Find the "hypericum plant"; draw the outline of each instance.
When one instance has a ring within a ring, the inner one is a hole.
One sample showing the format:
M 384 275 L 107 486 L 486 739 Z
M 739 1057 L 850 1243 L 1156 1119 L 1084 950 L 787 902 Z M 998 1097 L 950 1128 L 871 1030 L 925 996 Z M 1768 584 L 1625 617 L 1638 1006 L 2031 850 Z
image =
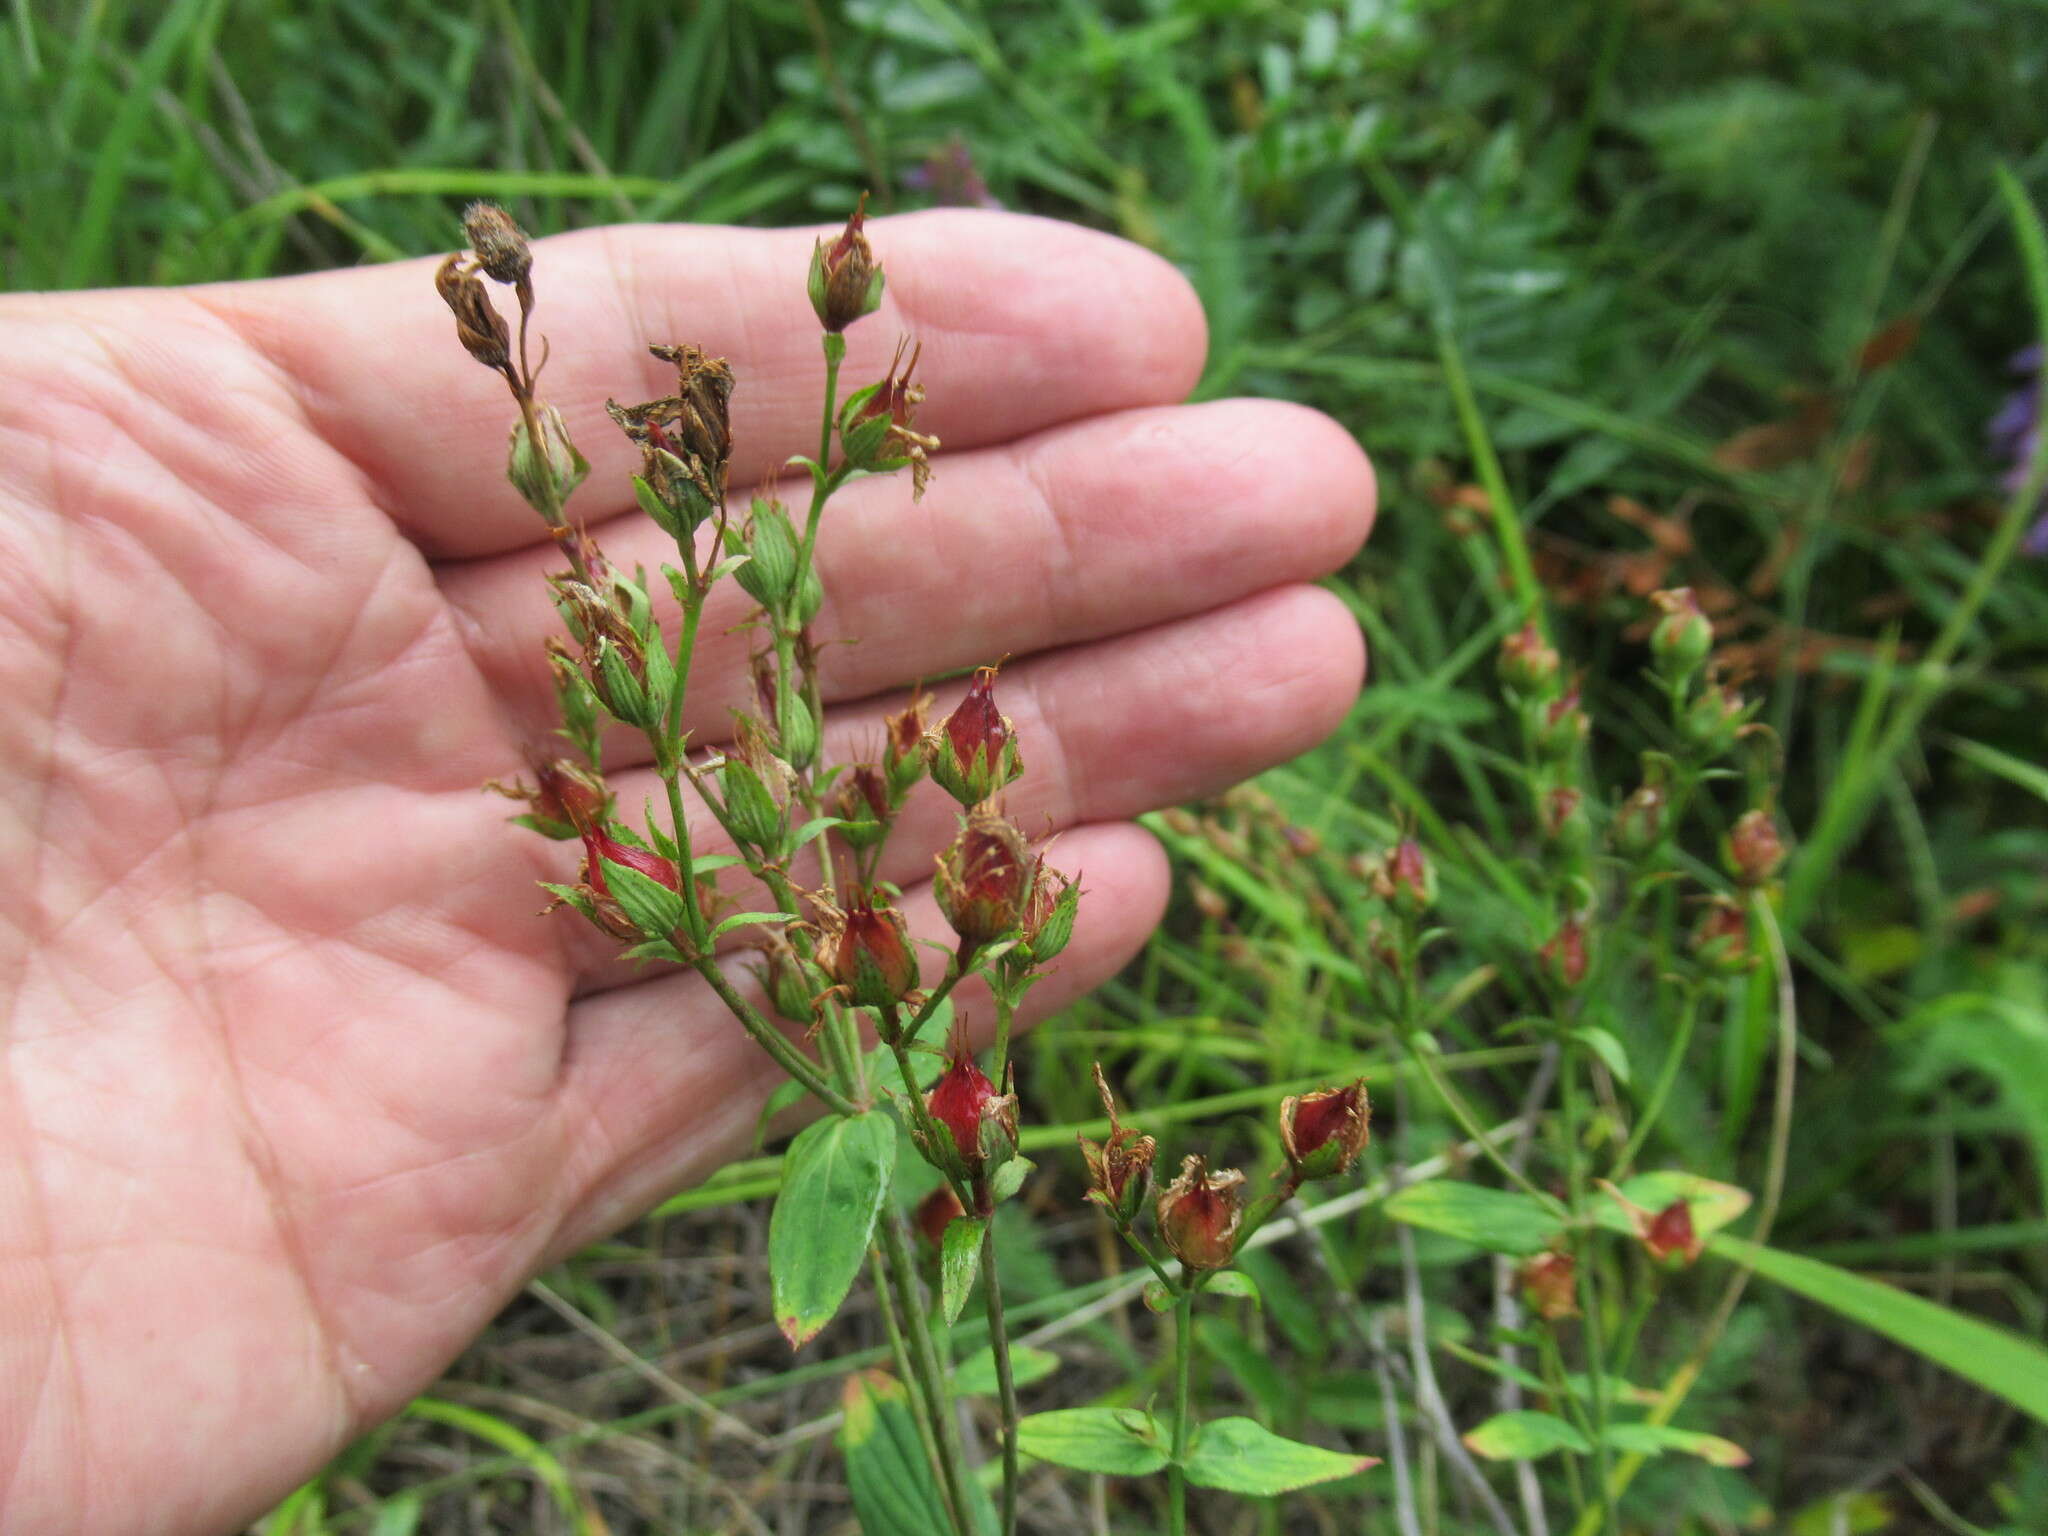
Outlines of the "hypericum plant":
M 812 626 L 825 596 L 816 558 L 820 527 L 834 493 L 858 478 L 909 469 L 914 499 L 925 492 L 937 439 L 917 429 L 919 349 L 902 341 L 884 378 L 841 396 L 846 330 L 880 307 L 885 281 L 857 208 L 841 233 L 813 249 L 807 290 L 821 327 L 823 393 L 817 454 L 790 461 L 811 487 L 802 515 L 758 493 L 741 519 L 729 510 L 733 369 L 689 343 L 650 346 L 676 373 L 670 395 L 606 410 L 641 453 L 632 488 L 640 509 L 676 542 L 676 563 L 629 575 L 613 566 L 567 508 L 589 469 L 558 410 L 540 398 L 529 338 L 536 297 L 529 244 L 502 209 L 477 203 L 464 216 L 470 253 L 449 256 L 435 276 L 465 349 L 504 379 L 517 408 L 507 474 L 554 535 L 568 569 L 547 578 L 567 634 L 548 643 L 566 749 L 535 754 L 533 783 L 499 787 L 528 806 L 520 821 L 541 835 L 583 845 L 581 879 L 548 890 L 639 960 L 694 969 L 790 1078 L 769 1108 L 822 1110 L 789 1144 L 768 1243 L 775 1317 L 793 1347 L 819 1334 L 869 1262 L 900 1378 L 854 1376 L 848 1393 L 849 1484 L 869 1536 L 1016 1531 L 1020 1444 L 1044 1461 L 1130 1472 L 1169 1471 L 1174 1530 L 1184 1530 L 1187 1482 L 1263 1494 L 1343 1475 L 1369 1462 L 1274 1437 L 1247 1418 L 1196 1424 L 1188 1376 L 1195 1295 L 1245 1286 L 1227 1267 L 1248 1236 L 1307 1180 L 1348 1170 L 1367 1137 L 1363 1084 L 1288 1100 L 1280 1118 L 1288 1164 L 1274 1186 L 1249 1201 L 1241 1173 L 1210 1174 L 1198 1156 L 1157 1197 L 1155 1221 L 1169 1264 L 1137 1231 L 1153 1143 L 1118 1127 L 1090 1156 L 1098 1199 L 1157 1274 L 1156 1304 L 1175 1313 L 1176 1392 L 1168 1430 L 1143 1413 L 1081 1409 L 1019 1418 L 996 1252 L 996 1209 L 1025 1179 L 1009 1046 L 1017 1006 L 1070 940 L 1080 894 L 1002 810 L 1002 794 L 1024 769 L 1014 726 L 996 704 L 994 666 L 979 670 L 955 709 L 935 722 L 922 692 L 889 721 L 874 761 L 830 762 Z M 908 799 L 927 778 L 961 808 L 959 831 L 938 855 L 934 893 L 957 941 L 933 979 L 880 863 Z M 693 660 L 711 591 L 729 579 L 754 602 L 753 700 L 719 745 L 696 741 L 688 723 Z M 967 1461 L 947 1334 L 978 1277 L 986 1308 L 1002 1440 L 999 1513 Z M 666 804 L 630 821 L 603 777 L 604 737 L 615 726 L 644 736 Z M 937 1296 L 926 1293 L 895 1188 L 899 1125 L 942 1183 L 917 1209 L 915 1225 L 937 1257 Z M 954 992 L 972 978 L 985 988 L 994 1020 L 987 1067 L 978 1063 Z M 516 296 L 516 336 L 492 300 L 493 282 Z M 661 588 L 679 611 L 675 639 L 655 612 Z M 913 1443 L 923 1452 L 909 1464 L 888 1457 Z M 751 986 L 731 969 L 751 951 Z

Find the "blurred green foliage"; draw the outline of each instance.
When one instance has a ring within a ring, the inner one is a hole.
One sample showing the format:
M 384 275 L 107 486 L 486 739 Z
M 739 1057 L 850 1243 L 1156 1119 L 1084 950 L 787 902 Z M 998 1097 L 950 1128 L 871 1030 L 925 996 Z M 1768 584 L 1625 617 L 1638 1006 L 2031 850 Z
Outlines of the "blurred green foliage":
M 2032 559 L 2003 568 L 1890 757 L 1874 755 L 1983 557 L 1998 498 L 1983 431 L 2036 324 L 1991 177 L 2005 163 L 2040 202 L 2048 188 L 2048 10 L 2024 0 L 1356 0 L 1325 6 L 1254 0 L 84 0 L 12 0 L 0 46 L 0 279 L 13 288 L 213 280 L 443 250 L 462 199 L 496 195 L 535 231 L 630 217 L 773 223 L 838 217 L 864 186 L 887 211 L 968 193 L 966 162 L 999 202 L 1114 229 L 1178 261 L 1203 293 L 1214 341 L 1201 392 L 1284 394 L 1331 410 L 1373 450 L 1383 484 L 1380 532 L 1341 586 L 1373 641 L 1376 679 L 1335 741 L 1264 782 L 1271 799 L 1161 826 L 1191 883 L 1168 928 L 1127 975 L 1039 1037 L 1031 1101 L 1047 1120 L 1092 1117 L 1085 1065 L 1101 1055 L 1138 1103 L 1159 1106 L 1343 1068 L 1376 1041 L 1375 1007 L 1342 927 L 1344 863 L 1413 822 L 1441 864 L 1458 950 L 1507 978 L 1453 1024 L 1476 1047 L 1513 1018 L 1514 977 L 1542 932 L 1515 891 L 1535 836 L 1510 780 L 1512 728 L 1489 676 L 1500 627 L 1470 437 L 1444 381 L 1465 369 L 1584 680 L 1599 773 L 1618 797 L 1668 731 L 1642 678 L 1643 594 L 1651 585 L 1700 588 L 1782 754 L 1781 817 L 1795 837 L 1828 828 L 1795 868 L 1787 934 L 1800 968 L 1802 1083 L 1780 1244 L 1872 1267 L 1997 1321 L 2038 1332 L 2048 1280 L 2042 1204 L 2048 1179 L 2048 579 Z M 1732 1529 L 1771 1509 L 1799 1530 L 1943 1527 L 1909 1483 L 1860 1494 L 1858 1479 L 1896 1458 L 1968 1529 L 2048 1528 L 2039 1434 L 1781 1298 L 1752 1297 L 1698 1394 L 1705 1422 L 1750 1426 L 1751 1472 L 1654 1465 L 1637 1486 L 1643 1529 Z M 1756 1179 L 1768 1033 L 1741 982 L 1706 1022 L 1652 1152 L 1718 1178 Z M 1329 1328 L 1284 1268 L 1260 1267 L 1268 1311 L 1210 1346 L 1250 1400 L 1340 1426 L 1378 1423 L 1377 1387 L 1348 1361 L 1315 1372 Z M 1500 1116 L 1514 1112 L 1526 1063 L 1482 1069 L 1467 1090 Z M 1666 1021 L 1649 1012 L 1611 1022 L 1627 1049 L 1651 1061 Z M 1703 812 L 1725 824 L 1774 774 L 1763 762 Z M 1275 1340 L 1292 1342 L 1305 1386 L 1280 1393 L 1262 1368 Z M 1361 1264 L 1386 1247 L 1370 1222 L 1344 1239 Z M 1251 1117 L 1215 1135 L 1272 1151 Z

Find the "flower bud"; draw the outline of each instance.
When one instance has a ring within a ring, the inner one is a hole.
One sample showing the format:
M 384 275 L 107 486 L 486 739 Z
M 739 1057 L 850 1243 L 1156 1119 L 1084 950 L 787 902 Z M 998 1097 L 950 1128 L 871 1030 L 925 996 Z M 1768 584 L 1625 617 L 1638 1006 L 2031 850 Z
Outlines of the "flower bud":
M 1347 1087 L 1284 1097 L 1279 1110 L 1279 1131 L 1284 1153 L 1294 1178 L 1299 1182 L 1347 1173 L 1368 1142 L 1370 1105 L 1362 1078 Z
M 897 799 L 906 796 L 927 771 L 925 741 L 928 725 L 925 715 L 930 696 L 917 692 L 904 710 L 886 717 L 883 768 L 891 796 Z
M 566 423 L 558 408 L 536 403 L 533 414 L 540 431 L 540 445 L 537 452 L 523 417 L 511 429 L 506 477 L 531 507 L 552 518 L 589 473 L 589 464 L 569 439 Z
M 1574 683 L 1562 695 L 1544 702 L 1532 701 L 1527 712 L 1531 745 L 1542 758 L 1551 762 L 1567 762 L 1586 741 L 1590 733 L 1590 720 L 1580 705 L 1580 688 Z
M 1387 855 L 1375 874 L 1373 882 L 1374 892 L 1395 911 L 1410 920 L 1420 919 L 1434 903 L 1437 893 L 1437 880 L 1433 866 L 1413 838 L 1404 838 Z
M 1672 1268 L 1695 1263 L 1702 1251 L 1702 1244 L 1696 1233 L 1688 1202 L 1680 1197 L 1651 1217 L 1641 1237 L 1652 1262 Z
M 1033 866 L 1023 835 L 1006 817 L 977 811 L 946 851 L 938 857 L 934 890 L 939 906 L 960 940 L 963 958 L 1012 934 L 1022 925 L 1031 895 Z
M 913 1224 L 923 1240 L 933 1252 L 941 1251 L 945 1233 L 952 1222 L 967 1213 L 950 1185 L 942 1182 L 920 1201 L 913 1214 Z
M 1580 1315 L 1576 1292 L 1576 1267 L 1574 1257 L 1568 1252 L 1551 1250 L 1533 1256 L 1521 1266 L 1517 1278 L 1524 1303 L 1536 1315 L 1546 1321 L 1556 1321 Z
M 1724 865 L 1732 877 L 1747 888 L 1764 885 L 1776 874 L 1785 857 L 1783 845 L 1771 816 L 1763 809 L 1752 809 L 1741 816 L 1724 839 L 1722 852 Z
M 554 840 L 567 841 L 601 825 L 611 812 L 612 798 L 603 778 L 592 770 L 570 759 L 557 758 L 535 764 L 538 787 L 530 790 L 518 782 L 510 786 L 494 783 L 486 786 L 529 805 L 528 812 L 514 820 Z
M 829 246 L 822 239 L 815 243 L 807 284 L 809 298 L 822 327 L 829 332 L 843 332 L 850 324 L 880 308 L 885 278 L 863 231 L 866 196 L 865 192 L 844 229 Z
M 511 381 L 514 377 L 510 359 L 510 332 L 503 318 L 498 312 L 475 268 L 466 263 L 460 255 L 449 255 L 437 270 L 434 285 L 455 319 L 458 340 L 476 361 L 504 374 Z
M 585 851 L 583 881 L 577 892 L 586 900 L 578 905 L 594 924 L 612 937 L 627 941 L 666 936 L 647 934 L 634 922 L 608 886 L 603 866 L 606 861 L 631 869 L 673 892 L 681 894 L 681 881 L 674 863 L 650 850 L 618 840 L 602 827 L 594 827 L 583 836 Z
M 1710 903 L 1693 931 L 1690 947 L 1693 957 L 1708 971 L 1726 975 L 1739 974 L 1751 968 L 1755 960 L 1751 947 L 1748 919 L 1740 905 L 1725 898 L 1717 898 Z
M 977 1067 L 967 1046 L 964 1029 L 957 1025 L 949 1050 L 951 1063 L 926 1096 L 926 1108 L 931 1121 L 942 1132 L 937 1145 L 921 1145 L 919 1149 L 925 1158 L 957 1181 L 970 1183 L 1008 1160 L 1015 1153 L 1017 1133 L 1015 1097 L 998 1093 L 993 1082 Z
M 463 215 L 465 237 L 483 271 L 498 283 L 516 287 L 527 283 L 531 270 L 532 256 L 526 235 L 502 208 L 493 203 L 479 200 L 468 205 Z
M 1674 686 L 1686 683 L 1705 659 L 1713 646 L 1713 630 L 1690 587 L 1652 592 L 1649 600 L 1661 615 L 1652 629 L 1649 644 L 1659 672 Z
M 1584 983 L 1589 970 L 1589 938 L 1586 926 L 1578 916 L 1571 916 L 1566 918 L 1554 935 L 1537 952 L 1538 958 L 1552 985 L 1564 991 L 1575 990 Z
M 824 935 L 816 951 L 819 963 L 855 1006 L 881 1008 L 899 1005 L 919 985 L 919 967 L 906 922 L 894 907 L 874 907 L 871 897 L 864 897 L 843 910 L 827 907 L 823 914 Z
M 1018 776 L 1023 770 L 1012 723 L 998 711 L 992 691 L 996 668 L 980 668 L 965 698 L 944 721 L 925 735 L 926 765 L 935 781 L 970 809 L 991 797 Z
M 798 574 L 799 540 L 788 515 L 780 502 L 754 497 L 743 544 L 748 559 L 734 570 L 734 578 L 745 592 L 772 613 L 780 610 L 795 589 Z
M 1186 1157 L 1179 1176 L 1158 1193 L 1155 1214 L 1160 1237 L 1170 1252 L 1190 1271 L 1214 1270 L 1228 1265 L 1235 1256 L 1238 1231 L 1242 1220 L 1244 1174 L 1234 1169 L 1210 1175 L 1200 1154 Z
M 1538 800 L 1539 815 L 1545 837 L 1555 847 L 1568 855 L 1583 852 L 1591 840 L 1591 825 L 1584 808 L 1584 795 L 1573 785 L 1555 785 L 1543 791 Z
M 838 831 L 851 847 L 863 850 L 876 846 L 887 836 L 894 813 L 887 784 L 881 768 L 865 763 L 852 766 L 839 788 L 833 811 L 842 821 Z
M 1661 785 L 1645 783 L 1632 792 L 1616 810 L 1610 829 L 1611 840 L 1617 852 L 1627 858 L 1641 858 L 1657 847 L 1663 836 L 1667 810 L 1667 795 Z
M 1719 757 L 1733 745 L 1752 712 L 1736 691 L 1717 682 L 1702 689 L 1687 705 L 1681 721 L 1683 738 L 1701 756 L 1710 759 Z
M 1556 650 L 1550 646 L 1534 622 L 1503 640 L 1498 657 L 1498 673 L 1505 687 L 1512 693 L 1525 697 L 1545 697 L 1554 689 L 1561 670 L 1561 660 Z
M 777 738 L 781 758 L 793 769 L 801 773 L 816 757 L 820 745 L 818 720 L 807 699 L 798 688 L 783 689 L 776 705 Z
M 1087 1198 L 1102 1207 L 1121 1228 L 1134 1221 L 1141 1207 L 1157 1147 L 1155 1139 L 1120 1124 L 1115 1103 L 1098 1062 L 1094 1068 L 1095 1082 L 1111 1126 L 1107 1140 L 1098 1143 L 1085 1137 L 1077 1137 L 1087 1168 L 1091 1187 Z
M 1632 1233 L 1643 1244 L 1650 1259 L 1661 1266 L 1675 1268 L 1695 1262 L 1703 1249 L 1692 1219 L 1688 1201 L 1681 1196 L 1659 1211 L 1651 1212 L 1635 1204 L 1610 1182 L 1601 1180 L 1600 1188 L 1622 1208 Z
M 778 936 L 769 941 L 763 951 L 763 963 L 753 969 L 778 1016 L 792 1023 L 808 1028 L 817 1018 L 816 1000 L 827 988 L 828 984 L 822 972 L 799 956 L 789 944 Z

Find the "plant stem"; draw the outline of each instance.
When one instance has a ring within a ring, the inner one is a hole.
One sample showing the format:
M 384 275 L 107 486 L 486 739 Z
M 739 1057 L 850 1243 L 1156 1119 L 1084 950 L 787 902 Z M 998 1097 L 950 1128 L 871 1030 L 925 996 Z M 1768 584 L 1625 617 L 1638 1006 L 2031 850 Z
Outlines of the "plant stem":
M 1618 1536 L 1618 1520 L 1610 1492 L 1611 1450 L 1605 1439 L 1608 1411 L 1604 1355 L 1604 1333 L 1596 1265 L 1594 1229 L 1573 1228 L 1583 1325 L 1582 1332 L 1589 1382 L 1599 1515 L 1608 1536 Z M 1580 1145 L 1581 1130 L 1578 1085 L 1579 1051 L 1567 1042 L 1562 1062 L 1560 1080 L 1569 1209 L 1577 1213 L 1584 1204 L 1585 1178 Z
M 918 1376 L 930 1416 L 937 1446 L 940 1476 L 959 1536 L 974 1536 L 974 1524 L 965 1491 L 965 1457 L 943 1363 L 939 1359 L 930 1330 L 928 1313 L 917 1294 L 913 1261 L 903 1234 L 901 1213 L 886 1209 L 879 1224 L 882 1236 L 882 1259 L 896 1290 L 909 1344 L 911 1366 Z
M 1015 1536 L 1019 1477 L 1017 1431 L 1019 1416 L 1001 1288 L 994 1246 L 995 1225 L 992 1211 L 983 1229 L 980 1262 L 992 1351 L 997 1374 L 1003 1441 L 1003 1473 L 1001 1523 L 1002 1536 Z
M 1678 1023 L 1664 1061 L 1650 1095 L 1610 1175 L 1617 1184 L 1624 1179 L 1662 1113 L 1682 1066 L 1697 1020 L 1699 1010 L 1697 992 L 1688 986 Z
M 848 1117 L 860 1113 L 859 1107 L 828 1083 L 817 1067 L 796 1048 L 781 1031 L 763 1017 L 732 985 L 711 957 L 702 955 L 693 965 L 757 1042 L 788 1072 L 835 1114 Z
M 1174 1399 L 1171 1432 L 1172 1462 L 1168 1469 L 1169 1489 L 1169 1536 L 1186 1536 L 1186 1485 L 1183 1462 L 1188 1450 L 1191 1427 L 1190 1397 L 1193 1317 L 1193 1290 L 1183 1287 L 1176 1298 L 1174 1313 L 1175 1324 Z
M 1403 1038 L 1424 1079 L 1467 1136 L 1476 1142 L 1486 1155 L 1509 1180 L 1554 1215 L 1564 1215 L 1567 1209 L 1516 1167 L 1497 1149 L 1460 1094 L 1438 1071 L 1429 1051 L 1413 1043 L 1412 1037 L 1404 1031 Z

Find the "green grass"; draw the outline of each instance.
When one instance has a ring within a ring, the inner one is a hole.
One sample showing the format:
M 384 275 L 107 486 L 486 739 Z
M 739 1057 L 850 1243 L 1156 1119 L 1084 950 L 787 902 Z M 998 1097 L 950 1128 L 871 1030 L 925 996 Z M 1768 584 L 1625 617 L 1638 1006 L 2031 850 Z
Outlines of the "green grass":
M 1200 393 L 1263 392 L 1312 402 L 1354 426 L 1379 463 L 1384 507 L 1374 544 L 1339 584 L 1373 642 L 1375 682 L 1332 742 L 1227 802 L 1159 822 L 1186 879 L 1166 930 L 1129 972 L 1035 1039 L 1029 1054 L 1047 1185 L 1019 1242 L 1012 1315 L 1059 1318 L 1102 1290 L 1102 1254 L 1059 1146 L 1096 1113 L 1085 1070 L 1100 1055 L 1163 1134 L 1271 1158 L 1270 1104 L 1283 1086 L 1370 1060 L 1392 1126 L 1396 1050 L 1358 936 L 1369 914 L 1345 865 L 1414 824 L 1441 865 L 1448 921 L 1434 1002 L 1466 1096 L 1490 1123 L 1513 1115 L 1528 1077 L 1529 952 L 1549 920 L 1508 718 L 1491 677 L 1508 578 L 1547 586 L 1560 648 L 1585 671 L 1597 777 L 1618 798 L 1670 732 L 1648 687 L 1635 575 L 1721 592 L 1773 738 L 1703 800 L 1691 880 L 1712 884 L 1711 835 L 1772 781 L 1797 849 L 1783 913 L 1797 984 L 1801 1078 L 1774 1246 L 1874 1273 L 1997 1325 L 2037 1334 L 2048 1292 L 2043 1200 L 2048 1151 L 2048 827 L 2040 719 L 2048 687 L 2048 578 L 2004 539 L 1982 431 L 2037 320 L 1996 170 L 2048 201 L 2040 99 L 2048 19 L 2022 0 L 1560 0 L 1353 0 L 1352 4 L 699 0 L 360 0 L 13 3 L 0 44 L 0 279 L 13 287 L 205 281 L 443 250 L 462 200 L 494 195 L 537 231 L 630 217 L 776 223 L 835 215 L 866 185 L 885 208 L 920 205 L 904 174 L 959 138 L 1003 202 L 1108 227 L 1170 255 L 1203 292 L 1215 341 Z M 669 1395 L 531 1301 L 514 1308 L 419 1411 L 369 1437 L 268 1525 L 287 1531 L 642 1529 L 845 1529 L 829 1491 L 806 1527 L 789 1488 L 837 1485 L 821 1434 L 847 1361 L 796 1365 L 759 1328 L 767 1162 L 738 1170 L 549 1277 L 556 1293 L 681 1384 Z M 1761 1283 L 1747 1291 L 1680 1421 L 1739 1439 L 1756 1458 L 1746 1473 L 1648 1462 L 1625 1513 L 1645 1531 L 1722 1531 L 1765 1509 L 1791 1529 L 1826 1530 L 1833 1500 L 1873 1496 L 1914 1530 L 2048 1527 L 2048 1463 L 2038 1425 L 1905 1353 Z M 1377 1445 L 1379 1389 L 1297 1256 L 1256 1266 L 1267 1303 L 1215 1346 L 1207 1368 L 1219 1396 Z M 1647 1156 L 1754 1189 L 1765 1173 L 1775 1022 L 1768 985 L 1736 982 L 1711 995 Z M 1156 1377 L 1144 1317 L 1121 1310 L 1065 1334 L 1062 1403 Z M 1653 990 L 1618 988 L 1605 1023 L 1643 1075 L 1655 1070 L 1671 1017 Z M 1332 1227 L 1333 1250 L 1378 1307 L 1399 1258 L 1371 1209 Z M 1484 1312 L 1455 1251 L 1425 1234 L 1418 1254 L 1450 1333 Z M 1399 1133 L 1418 1157 L 1456 1134 L 1411 1092 Z M 1685 1276 L 1666 1285 L 1675 1331 L 1709 1313 L 1715 1294 Z M 1321 1495 L 1338 1528 L 1387 1519 L 1379 1494 Z M 1489 1411 L 1486 1376 L 1441 1363 L 1460 1414 Z M 1910 318 L 1916 338 L 1886 366 L 1859 366 L 1867 341 Z M 1466 486 L 1516 515 L 1509 540 L 1456 507 Z M 1687 1341 L 1645 1337 L 1635 1364 L 1659 1381 Z M 1222 1530 L 1288 1531 L 1301 1499 Z M 1146 1503 L 1119 1496 L 1113 1529 L 1151 1530 Z M 1651 907 L 1653 936 L 1691 920 L 1674 895 Z M 1654 531 L 1687 543 L 1658 566 Z M 1300 1384 L 1275 1395 L 1270 1353 Z

